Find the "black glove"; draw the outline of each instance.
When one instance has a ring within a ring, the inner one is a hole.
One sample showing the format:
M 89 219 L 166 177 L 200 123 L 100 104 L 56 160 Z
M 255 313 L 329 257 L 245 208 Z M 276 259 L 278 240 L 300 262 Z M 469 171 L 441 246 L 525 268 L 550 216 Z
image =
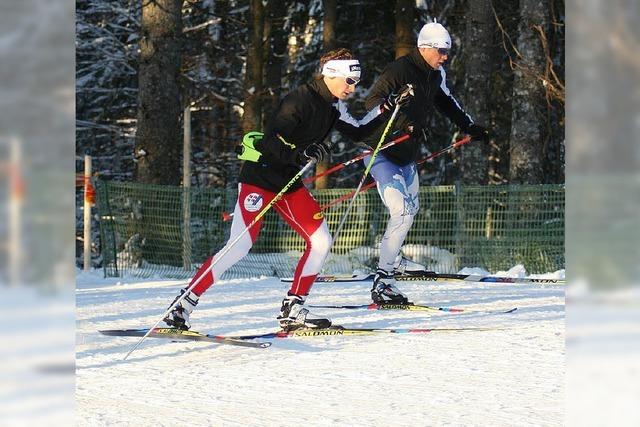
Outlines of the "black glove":
M 323 142 L 317 142 L 319 143 L 314 143 L 308 146 L 298 154 L 298 164 L 303 165 L 307 164 L 311 160 L 315 161 L 316 163 L 321 161 L 324 157 L 328 155 L 329 151 L 329 146 Z
M 476 124 L 472 124 L 465 130 L 471 137 L 473 141 L 479 141 L 488 142 L 490 138 L 490 133 L 488 129 L 482 126 Z
M 393 111 L 397 105 L 401 107 L 409 103 L 410 99 L 414 96 L 414 92 L 412 84 L 406 84 L 398 92 L 394 92 L 389 95 L 383 104 L 382 108 L 389 111 Z

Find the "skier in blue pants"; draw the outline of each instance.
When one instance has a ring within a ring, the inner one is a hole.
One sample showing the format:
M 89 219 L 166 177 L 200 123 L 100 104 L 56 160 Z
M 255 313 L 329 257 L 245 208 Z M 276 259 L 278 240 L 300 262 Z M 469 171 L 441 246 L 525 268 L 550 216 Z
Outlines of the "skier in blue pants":
M 411 103 L 398 114 L 392 130 L 410 134 L 410 138 L 405 142 L 389 148 L 375 158 L 371 173 L 377 183 L 378 191 L 390 215 L 386 230 L 380 246 L 380 257 L 371 292 L 373 302 L 379 304 L 389 303 L 398 304 L 407 304 L 409 299 L 396 288 L 394 276 L 394 265 L 407 234 L 419 209 L 418 195 L 419 181 L 416 169 L 416 161 L 429 124 L 434 107 L 474 139 L 487 141 L 489 133 L 486 128 L 475 123 L 452 95 L 446 85 L 446 74 L 443 67 L 449 56 L 452 41 L 448 32 L 441 24 L 435 22 L 424 25 L 419 33 L 416 49 L 388 65 L 373 86 L 364 105 L 369 108 L 407 84 L 411 84 L 414 89 L 414 96 Z M 383 130 L 381 126 L 367 142 L 373 146 Z M 366 165 L 370 158 L 364 160 Z

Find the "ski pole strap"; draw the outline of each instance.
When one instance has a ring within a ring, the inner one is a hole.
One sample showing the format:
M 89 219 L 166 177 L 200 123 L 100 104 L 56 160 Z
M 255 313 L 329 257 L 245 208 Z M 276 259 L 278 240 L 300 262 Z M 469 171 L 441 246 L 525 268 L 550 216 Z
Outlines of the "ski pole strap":
M 256 149 L 255 144 L 260 141 L 261 141 L 264 136 L 263 132 L 253 131 L 245 134 L 242 141 L 242 145 L 236 147 L 236 152 L 238 155 L 238 159 L 246 161 L 254 162 L 258 162 L 262 155 L 260 151 Z

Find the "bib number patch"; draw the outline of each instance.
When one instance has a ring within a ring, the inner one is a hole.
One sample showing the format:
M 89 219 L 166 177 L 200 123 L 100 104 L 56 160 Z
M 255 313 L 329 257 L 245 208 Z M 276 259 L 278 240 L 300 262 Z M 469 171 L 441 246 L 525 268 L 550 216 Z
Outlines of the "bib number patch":
M 249 212 L 255 212 L 261 209 L 263 205 L 263 199 L 261 195 L 257 193 L 251 193 L 245 197 L 243 204 L 245 210 Z

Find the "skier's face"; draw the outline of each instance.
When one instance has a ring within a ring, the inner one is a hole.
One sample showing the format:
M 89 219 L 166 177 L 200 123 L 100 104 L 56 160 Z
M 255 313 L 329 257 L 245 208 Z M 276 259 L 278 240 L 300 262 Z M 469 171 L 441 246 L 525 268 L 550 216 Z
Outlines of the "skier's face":
M 420 53 L 426 63 L 434 69 L 437 69 L 445 63 L 449 57 L 449 50 L 447 49 L 432 48 L 419 48 Z
M 324 77 L 325 82 L 329 90 L 333 96 L 337 98 L 342 100 L 346 99 L 349 95 L 355 91 L 355 87 L 358 82 L 354 79 L 350 78 L 338 77 Z

